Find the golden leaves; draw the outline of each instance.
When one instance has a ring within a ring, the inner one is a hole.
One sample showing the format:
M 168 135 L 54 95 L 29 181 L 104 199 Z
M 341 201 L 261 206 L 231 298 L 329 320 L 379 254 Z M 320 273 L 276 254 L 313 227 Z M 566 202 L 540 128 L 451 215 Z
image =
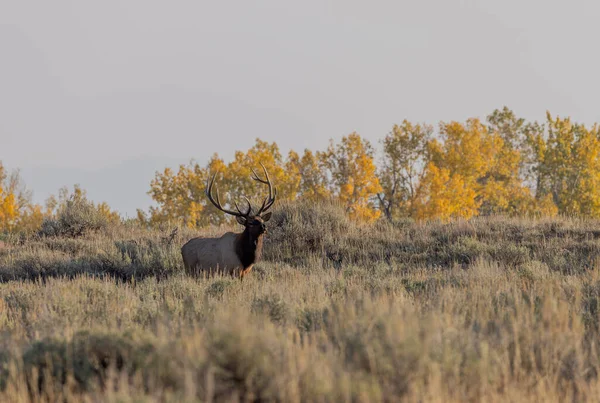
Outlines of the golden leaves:
M 265 166 L 273 183 L 277 188 L 279 201 L 292 200 L 299 198 L 318 201 L 334 198 L 342 202 L 350 214 L 359 219 L 373 220 L 379 216 L 379 212 L 372 200 L 380 188 L 370 145 L 354 132 L 345 138 L 336 146 L 331 145 L 327 151 L 314 153 L 306 149 L 301 157 L 291 150 L 285 159 L 276 143 L 269 143 L 256 138 L 255 145 L 245 152 L 236 151 L 233 161 L 226 164 L 215 154 L 204 169 L 197 164 L 180 167 L 177 174 L 168 169 L 157 174 L 151 185 L 149 193 L 160 207 L 151 209 L 149 223 L 180 221 L 190 227 L 198 227 L 210 224 L 219 224 L 231 219 L 216 209 L 206 199 L 204 192 L 208 176 L 217 173 L 217 187 L 223 204 L 230 207 L 243 196 L 250 198 L 258 206 L 266 195 L 266 187 L 251 179 L 252 169 L 260 169 L 260 162 Z M 147 220 L 144 214 L 139 212 L 140 220 Z
M 204 166 L 192 161 L 175 169 L 167 168 L 155 174 L 148 193 L 157 204 L 148 213 L 138 210 L 138 221 L 152 225 L 164 223 L 180 224 L 192 228 L 226 223 L 232 219 L 213 207 L 204 194 L 208 176 L 215 174 L 221 200 L 227 209 L 246 196 L 259 206 L 266 194 L 265 186 L 251 179 L 252 169 L 260 170 L 260 162 L 264 165 L 277 189 L 279 201 L 302 199 L 317 203 L 332 200 L 342 205 L 349 215 L 359 220 L 373 221 L 383 213 L 390 220 L 405 217 L 420 219 L 452 219 L 494 214 L 533 215 L 573 214 L 600 217 L 600 131 L 598 125 L 588 127 L 547 113 L 545 124 L 531 123 L 517 117 L 506 107 L 489 115 L 486 122 L 473 118 L 462 122 L 452 121 L 440 123 L 435 137 L 433 127 L 426 124 L 415 124 L 405 120 L 382 139 L 379 168 L 375 163 L 376 153 L 368 141 L 354 131 L 321 151 L 304 150 L 301 154 L 291 149 L 285 156 L 276 143 L 257 139 L 247 151 L 236 151 L 232 160 L 227 163 L 215 153 Z M 7 176 L 0 163 L 0 231 L 34 227 L 56 208 L 56 199 L 50 200 L 46 209 L 30 203 L 26 194 L 19 186 L 18 175 Z M 110 220 L 118 221 L 118 215 L 103 202 L 96 207 Z
M 521 157 L 520 153 L 496 131 L 485 126 L 477 119 L 470 119 L 464 124 L 456 122 L 445 123 L 440 124 L 440 132 L 443 141 L 434 140 L 428 143 L 429 162 L 423 179 L 420 184 L 421 190 L 417 203 L 416 216 L 421 219 L 437 218 L 446 219 L 458 217 L 467 218 L 481 214 L 512 213 L 518 207 L 513 205 L 528 195 L 519 176 Z
M 342 138 L 341 142 L 335 146 L 332 142 L 326 152 L 320 155 L 324 166 L 331 176 L 330 187 L 332 195 L 340 201 L 350 215 L 355 218 L 371 221 L 379 217 L 380 212 L 376 207 L 373 199 L 382 189 L 376 174 L 376 168 L 373 158 L 373 151 L 369 142 L 362 139 L 356 132 Z
M 597 124 L 588 129 L 583 125 L 572 123 L 569 118 L 553 118 L 548 112 L 547 117 L 548 134 L 546 138 L 539 136 L 535 138 L 535 161 L 538 174 L 539 192 L 540 196 L 551 198 L 556 206 L 559 213 L 566 214 L 578 214 L 600 218 L 600 133 Z

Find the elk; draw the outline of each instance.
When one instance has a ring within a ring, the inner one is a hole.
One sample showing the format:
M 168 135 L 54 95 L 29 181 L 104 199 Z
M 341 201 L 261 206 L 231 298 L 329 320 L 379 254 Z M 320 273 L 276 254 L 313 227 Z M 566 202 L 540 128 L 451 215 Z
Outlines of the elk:
M 252 267 L 261 258 L 263 243 L 263 238 L 266 231 L 265 223 L 271 218 L 271 212 L 267 212 L 275 202 L 277 194 L 277 189 L 273 189 L 267 170 L 261 162 L 266 179 L 260 178 L 253 169 L 251 179 L 268 186 L 268 194 L 257 212 L 253 215 L 253 208 L 248 198 L 244 196 L 247 206 L 246 212 L 241 210 L 236 202 L 233 203 L 237 211 L 228 210 L 222 207 L 219 197 L 218 189 L 216 189 L 216 201 L 212 194 L 216 173 L 212 177 L 207 183 L 205 193 L 209 200 L 216 208 L 225 213 L 236 217 L 237 222 L 245 227 L 242 233 L 228 232 L 218 238 L 209 238 L 197 237 L 188 241 L 181 249 L 186 274 L 197 276 L 203 273 L 210 275 L 219 272 L 226 273 L 232 276 L 239 276 L 240 280 L 251 271 Z

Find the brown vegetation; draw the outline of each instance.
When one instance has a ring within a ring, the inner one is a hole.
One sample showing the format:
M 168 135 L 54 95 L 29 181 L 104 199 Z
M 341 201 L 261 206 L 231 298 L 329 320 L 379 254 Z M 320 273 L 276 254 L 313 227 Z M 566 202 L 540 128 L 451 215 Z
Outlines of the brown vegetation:
M 114 224 L 78 237 L 36 235 L 29 238 L 8 238 L 4 241 L 15 246 L 0 253 L 0 330 L 3 336 L 0 352 L 0 401 L 8 401 L 222 401 L 504 401 L 594 401 L 600 392 L 599 370 L 600 222 L 561 218 L 534 220 L 487 218 L 451 222 L 358 224 L 335 205 L 283 203 L 273 212 L 263 262 L 255 266 L 255 273 L 242 283 L 228 278 L 193 279 L 184 274 L 178 247 L 193 233 L 183 230 L 169 238 L 168 232 Z M 207 228 L 205 236 L 213 236 L 228 228 Z

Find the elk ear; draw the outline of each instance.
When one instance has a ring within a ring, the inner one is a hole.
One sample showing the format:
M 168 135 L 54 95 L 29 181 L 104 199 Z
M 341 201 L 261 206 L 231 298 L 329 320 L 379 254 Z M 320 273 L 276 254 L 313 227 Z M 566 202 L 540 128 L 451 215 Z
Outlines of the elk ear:
M 246 218 L 241 216 L 236 216 L 236 219 L 238 223 L 245 226 L 246 224 Z
M 272 213 L 273 212 L 268 212 L 261 216 L 261 217 L 263 220 L 263 222 L 268 222 L 270 220 Z

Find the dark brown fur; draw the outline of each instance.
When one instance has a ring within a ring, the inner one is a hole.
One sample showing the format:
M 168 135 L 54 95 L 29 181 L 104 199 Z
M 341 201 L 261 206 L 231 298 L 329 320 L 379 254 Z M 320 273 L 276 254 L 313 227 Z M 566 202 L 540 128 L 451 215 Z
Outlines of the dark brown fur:
M 262 217 L 252 217 L 246 222 L 244 231 L 238 235 L 236 242 L 235 251 L 243 267 L 240 273 L 240 277 L 242 277 L 246 274 L 251 271 L 253 265 L 260 260 L 262 253 L 264 234 L 266 231 Z
M 263 235 L 259 235 L 254 241 L 245 230 L 244 232 L 239 235 L 236 244 L 236 253 L 238 257 L 242 263 L 244 269 L 245 269 L 251 266 L 255 263 L 259 261 L 262 253 L 263 239 Z

